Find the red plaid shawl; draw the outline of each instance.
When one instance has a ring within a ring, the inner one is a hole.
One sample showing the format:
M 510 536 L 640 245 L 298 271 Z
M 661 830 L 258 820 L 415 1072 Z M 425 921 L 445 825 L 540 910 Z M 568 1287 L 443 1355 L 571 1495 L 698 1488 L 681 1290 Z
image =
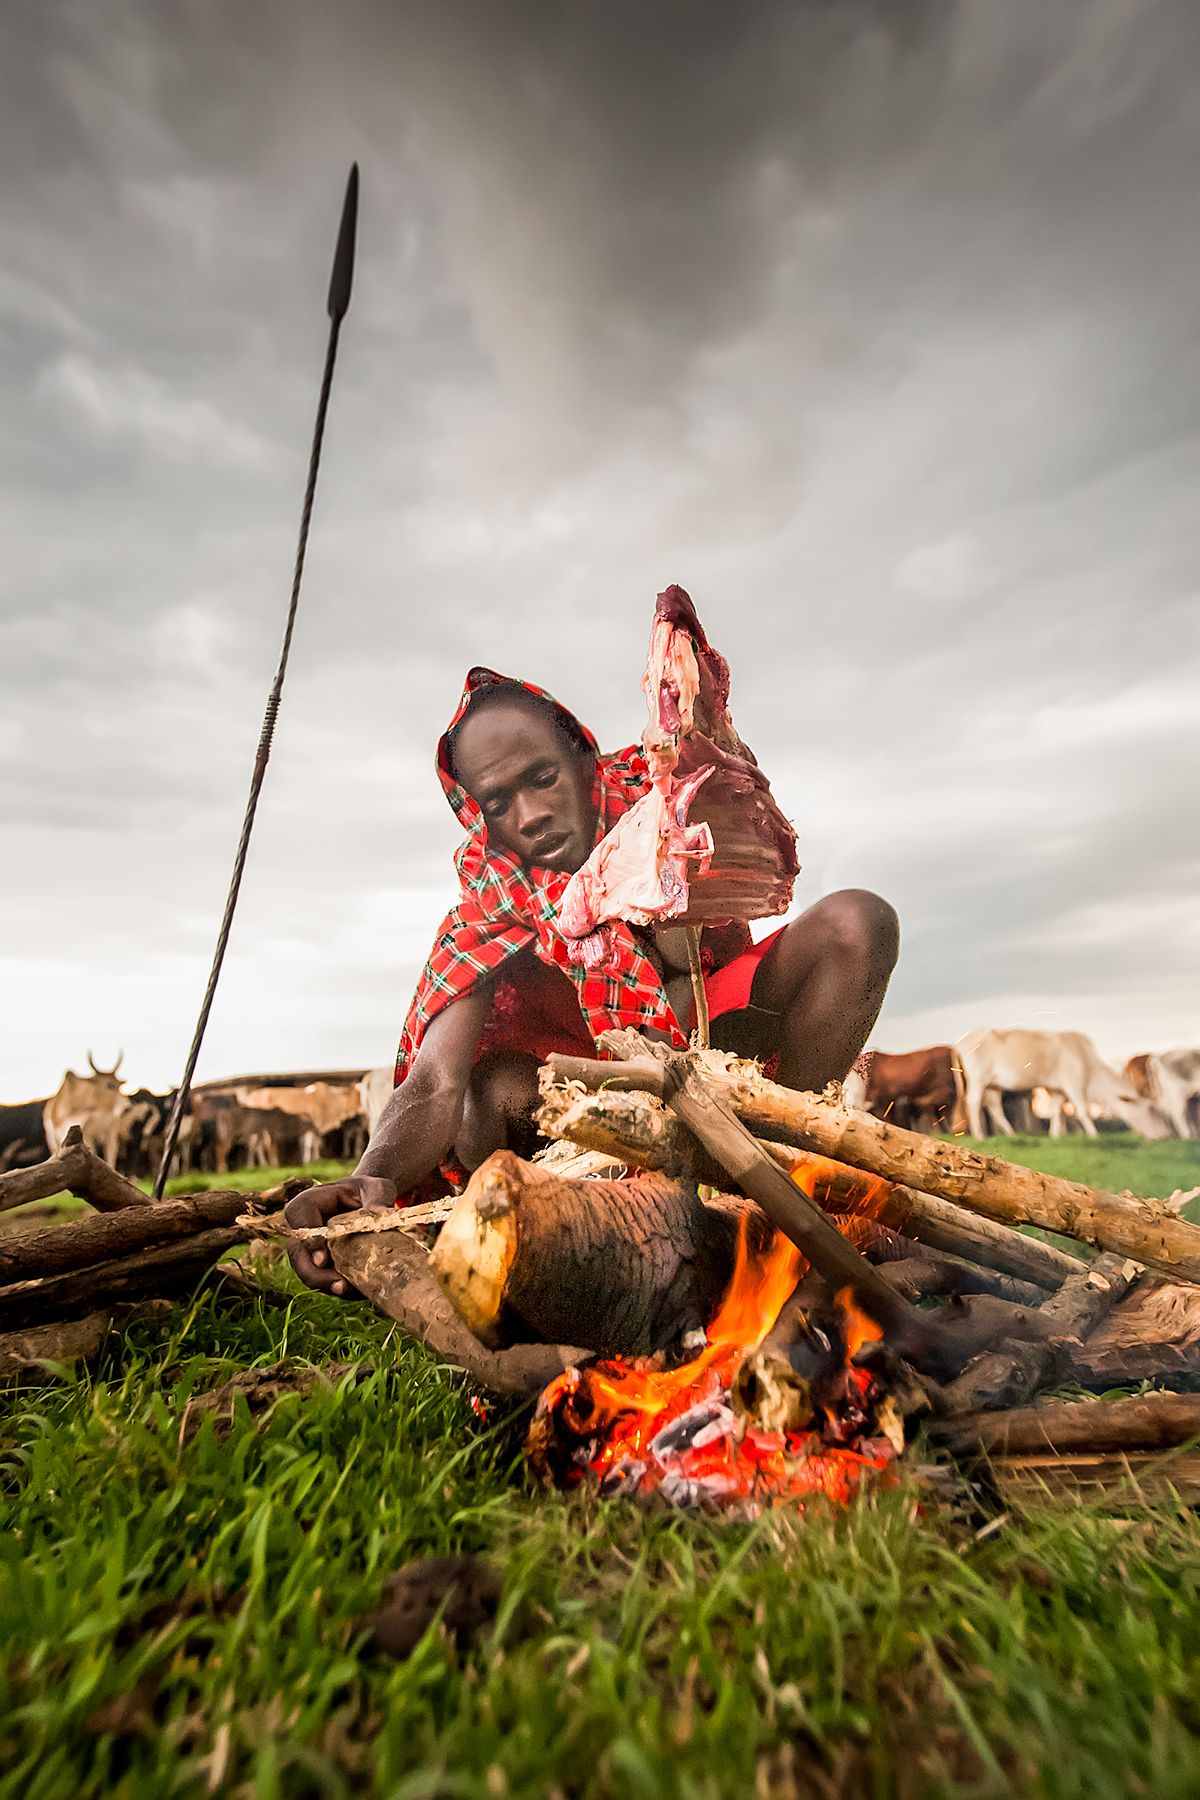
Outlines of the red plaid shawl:
M 403 1029 L 396 1064 L 396 1085 L 406 1078 L 428 1023 L 448 1004 L 469 992 L 479 979 L 496 971 L 511 955 L 530 946 L 541 960 L 568 973 L 576 982 L 581 1011 L 594 1036 L 613 1026 L 650 1027 L 665 1031 L 681 1046 L 687 1042 L 667 999 L 659 973 L 627 926 L 619 925 L 619 965 L 615 974 L 595 974 L 573 965 L 555 925 L 558 903 L 570 877 L 566 873 L 525 869 L 517 858 L 488 848 L 486 824 L 477 805 L 452 776 L 447 739 L 481 688 L 505 679 L 487 668 L 470 669 L 458 708 L 438 746 L 437 769 L 444 791 L 468 834 L 454 857 L 461 884 L 459 901 L 443 921 L 418 984 Z M 597 842 L 646 790 L 650 777 L 638 746 L 604 756 L 599 753 L 594 738 L 551 696 L 529 682 L 521 682 L 528 692 L 548 702 L 597 752 L 595 797 L 598 809 Z

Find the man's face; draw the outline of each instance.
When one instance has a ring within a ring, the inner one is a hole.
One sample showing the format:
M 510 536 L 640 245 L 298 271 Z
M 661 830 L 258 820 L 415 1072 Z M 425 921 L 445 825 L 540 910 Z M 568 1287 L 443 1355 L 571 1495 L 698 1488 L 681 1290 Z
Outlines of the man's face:
M 526 867 L 536 866 L 571 873 L 580 867 L 593 849 L 597 820 L 592 798 L 595 758 L 571 745 L 541 706 L 499 699 L 493 704 L 467 715 L 455 736 L 455 765 L 458 780 L 481 808 L 492 847 L 517 856 Z

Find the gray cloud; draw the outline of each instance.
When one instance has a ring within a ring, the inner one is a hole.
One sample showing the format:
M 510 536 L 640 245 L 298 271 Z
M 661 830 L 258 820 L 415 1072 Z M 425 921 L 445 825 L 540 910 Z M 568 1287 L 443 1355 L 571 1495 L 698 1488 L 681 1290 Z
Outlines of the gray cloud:
M 880 1033 L 891 1044 L 1015 1015 L 1091 1028 L 1114 1054 L 1197 1034 L 1195 694 L 1200 655 L 1193 514 L 1200 438 L 1199 15 L 1187 0 L 854 0 L 754 5 L 466 0 L 459 6 L 18 3 L 0 16 L 0 538 L 0 828 L 18 876 L 0 891 L 10 1032 L 0 1037 L 3 1092 L 42 1087 L 65 1061 L 124 1042 L 138 1075 L 166 1082 L 179 1064 L 204 976 L 282 619 L 324 331 L 323 296 L 344 167 L 360 158 L 365 190 L 356 296 L 345 334 L 292 675 L 206 1065 L 385 1061 L 448 883 L 455 828 L 430 771 L 432 748 L 468 663 L 481 660 L 546 682 L 614 744 L 637 734 L 640 661 L 653 592 L 682 580 L 735 667 L 735 712 L 801 830 L 803 900 L 845 883 L 879 886 L 900 904 L 906 947 Z

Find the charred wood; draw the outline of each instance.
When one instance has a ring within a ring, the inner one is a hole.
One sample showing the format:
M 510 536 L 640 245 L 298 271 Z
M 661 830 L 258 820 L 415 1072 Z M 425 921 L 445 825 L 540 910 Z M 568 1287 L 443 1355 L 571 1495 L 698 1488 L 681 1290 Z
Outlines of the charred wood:
M 936 1434 L 940 1441 L 956 1451 L 977 1450 L 1005 1454 L 1082 1449 L 1097 1452 L 1170 1448 L 1200 1438 L 1200 1396 L 1177 1393 L 1153 1393 L 1108 1401 L 1044 1401 L 1038 1405 L 960 1418 Z

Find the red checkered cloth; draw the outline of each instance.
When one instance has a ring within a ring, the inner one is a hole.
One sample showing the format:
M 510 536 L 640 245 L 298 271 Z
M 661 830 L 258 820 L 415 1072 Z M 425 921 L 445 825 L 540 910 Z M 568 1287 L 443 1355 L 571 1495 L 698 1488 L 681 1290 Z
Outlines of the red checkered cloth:
M 396 1061 L 396 1085 L 405 1080 L 429 1022 L 448 1004 L 468 993 L 480 978 L 491 975 L 517 952 L 529 948 L 545 963 L 573 978 L 582 1015 L 593 1036 L 613 1027 L 653 1028 L 667 1033 L 675 1044 L 685 1047 L 687 1039 L 667 999 L 659 972 L 627 925 L 617 924 L 618 956 L 615 972 L 593 973 L 573 965 L 556 923 L 558 905 L 569 878 L 567 873 L 525 869 L 516 857 L 491 849 L 481 811 L 451 773 L 448 738 L 482 688 L 507 679 L 484 667 L 471 669 L 458 708 L 438 746 L 437 768 L 442 787 L 468 834 L 454 858 L 460 881 L 460 900 L 443 921 L 418 984 L 404 1026 Z M 601 756 L 594 738 L 547 693 L 527 681 L 517 684 L 552 706 L 568 726 L 579 732 L 597 754 L 594 799 L 598 811 L 597 842 L 648 788 L 650 776 L 639 747 Z

